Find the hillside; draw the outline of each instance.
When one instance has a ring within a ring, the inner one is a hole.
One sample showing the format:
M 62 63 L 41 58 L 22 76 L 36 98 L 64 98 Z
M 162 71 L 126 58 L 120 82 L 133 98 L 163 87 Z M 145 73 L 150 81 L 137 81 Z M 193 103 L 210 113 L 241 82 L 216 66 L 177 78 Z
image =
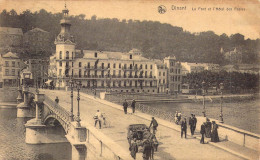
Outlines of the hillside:
M 221 64 L 228 63 L 220 53 L 221 46 L 225 51 L 233 50 L 235 47 L 241 50 L 242 54 L 243 63 L 257 63 L 258 59 L 258 54 L 260 50 L 260 39 L 254 40 L 244 39 L 244 36 L 238 33 L 230 36 L 230 37 L 225 34 L 220 35 L 220 36 L 211 31 L 207 31 L 195 34 L 185 31 L 180 27 L 173 26 L 169 24 L 151 21 L 125 20 L 120 21 L 117 19 L 98 19 L 95 15 L 90 19 L 85 19 L 85 15 L 70 16 L 72 24 L 71 31 L 74 36 L 75 36 L 77 44 L 77 49 L 90 49 L 97 50 L 120 51 L 128 51 L 133 48 L 137 48 L 144 52 L 144 57 L 155 58 L 161 58 L 170 55 L 175 55 L 179 61 L 198 62 L 209 62 Z M 36 26 L 51 33 L 53 42 L 60 29 L 59 21 L 62 17 L 62 13 L 53 14 L 42 9 L 42 10 L 33 13 L 29 10 L 27 10 L 18 15 L 13 9 L 9 13 L 4 9 L 0 15 L 0 26 L 22 28 L 24 33 Z M 56 49 L 53 43 L 52 50 Z

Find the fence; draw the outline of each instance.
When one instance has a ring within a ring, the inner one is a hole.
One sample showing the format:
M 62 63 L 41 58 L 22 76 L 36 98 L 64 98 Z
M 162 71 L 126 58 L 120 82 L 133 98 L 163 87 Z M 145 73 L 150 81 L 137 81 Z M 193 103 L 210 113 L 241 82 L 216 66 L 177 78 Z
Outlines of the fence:
M 161 110 L 156 108 L 152 108 L 152 107 L 141 104 L 138 104 L 136 107 L 136 109 L 142 112 L 142 113 L 146 113 L 157 117 L 171 122 L 174 122 L 175 116 L 174 114 L 168 112 L 162 111 Z

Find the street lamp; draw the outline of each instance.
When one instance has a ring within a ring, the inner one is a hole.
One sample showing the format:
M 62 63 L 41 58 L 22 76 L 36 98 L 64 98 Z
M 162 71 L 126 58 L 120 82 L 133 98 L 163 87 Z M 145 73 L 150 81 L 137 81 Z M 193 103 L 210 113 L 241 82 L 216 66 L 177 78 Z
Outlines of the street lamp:
M 76 119 L 77 123 L 77 127 L 78 127 L 82 126 L 80 124 L 81 119 L 80 118 L 80 110 L 79 106 L 80 96 L 79 92 L 81 88 L 82 85 L 80 80 L 79 82 L 76 83 L 77 87 L 78 95 L 77 96 L 78 106 L 78 110 Z
M 205 104 L 205 82 L 204 79 L 202 83 L 203 95 L 203 112 L 202 112 L 204 116 L 205 117 L 206 117 L 206 113 Z
M 69 83 L 70 83 L 71 93 L 71 112 L 70 116 L 72 123 L 74 121 L 73 108 L 73 94 L 74 82 L 72 77 L 71 76 Z
M 220 111 L 220 123 L 224 123 L 223 118 L 223 111 L 222 107 L 223 101 L 223 91 L 221 91 L 225 88 L 224 87 L 223 83 L 220 83 L 221 97 L 221 103 L 220 108 L 221 106 Z

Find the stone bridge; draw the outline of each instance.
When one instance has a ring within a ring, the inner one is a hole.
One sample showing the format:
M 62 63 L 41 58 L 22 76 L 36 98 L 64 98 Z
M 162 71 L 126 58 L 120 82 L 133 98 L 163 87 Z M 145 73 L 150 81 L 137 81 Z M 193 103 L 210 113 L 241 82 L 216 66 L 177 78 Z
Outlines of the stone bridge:
M 57 143 L 66 142 L 70 142 L 72 146 L 72 155 L 73 159 L 86 159 L 86 145 L 83 143 L 86 142 L 86 128 L 80 125 L 80 119 L 75 122 L 72 114 L 63 108 L 56 102 L 50 99 L 47 95 L 41 94 L 37 91 L 35 89 L 23 86 L 23 88 L 18 86 L 18 96 L 17 100 L 19 104 L 17 106 L 17 117 L 36 117 L 26 122 L 25 126 L 26 128 L 26 137 L 25 141 L 29 144 Z

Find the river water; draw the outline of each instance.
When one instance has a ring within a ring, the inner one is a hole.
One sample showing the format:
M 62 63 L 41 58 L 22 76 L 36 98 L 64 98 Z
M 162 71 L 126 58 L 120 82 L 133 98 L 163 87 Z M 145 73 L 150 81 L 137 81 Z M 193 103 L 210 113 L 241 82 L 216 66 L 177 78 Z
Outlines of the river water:
M 28 119 L 24 118 L 17 118 L 16 114 L 17 112 L 16 107 L 12 108 L 3 108 L 3 106 L 0 106 L 0 160 L 71 160 L 71 147 L 70 143 L 48 144 L 31 145 L 25 143 L 25 129 L 24 125 Z
M 235 101 L 224 102 L 223 105 L 223 111 L 224 123 L 227 124 L 231 125 L 238 128 L 246 130 L 251 132 L 260 134 L 260 101 L 258 98 L 257 100 Z M 202 112 L 203 110 L 203 106 L 202 102 L 197 102 L 199 103 L 158 103 L 144 104 L 155 108 L 159 108 L 164 111 L 173 113 L 174 115 L 176 111 L 177 111 L 181 112 L 183 116 L 189 117 L 191 113 L 197 116 L 203 116 Z M 217 119 L 219 120 L 220 110 L 220 103 L 212 102 L 206 102 L 205 104 L 206 112 L 206 116 L 210 118 Z

